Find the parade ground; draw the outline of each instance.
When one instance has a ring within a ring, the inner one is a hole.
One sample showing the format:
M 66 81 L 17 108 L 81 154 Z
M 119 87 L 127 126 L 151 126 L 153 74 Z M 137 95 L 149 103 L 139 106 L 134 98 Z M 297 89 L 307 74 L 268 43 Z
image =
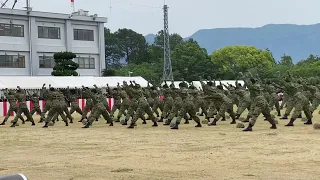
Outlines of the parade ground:
M 67 127 L 60 121 L 48 129 L 42 129 L 40 123 L 31 128 L 30 123 L 14 128 L 10 128 L 10 120 L 6 126 L 0 128 L 0 175 L 5 175 L 13 173 L 23 173 L 31 180 L 86 180 L 135 179 L 140 180 L 163 179 L 181 179 L 185 180 L 204 179 L 212 180 L 247 179 L 263 179 L 294 180 L 303 179 L 314 180 L 319 179 L 320 151 L 320 130 L 314 130 L 312 126 L 306 126 L 299 118 L 295 123 L 295 127 L 283 127 L 288 121 L 279 120 L 278 130 L 269 130 L 270 124 L 260 116 L 253 132 L 243 132 L 234 125 L 230 125 L 230 120 L 223 122 L 219 121 L 217 127 L 209 127 L 205 124 L 200 128 L 195 128 L 193 120 L 189 125 L 180 124 L 180 130 L 173 130 L 159 122 L 159 127 L 152 129 L 150 120 L 146 126 L 139 119 L 137 129 L 128 129 L 116 122 L 114 127 L 107 126 L 103 119 L 94 123 L 92 128 L 82 129 L 82 124 L 77 122 Z M 315 112 L 314 123 L 320 123 L 320 116 Z

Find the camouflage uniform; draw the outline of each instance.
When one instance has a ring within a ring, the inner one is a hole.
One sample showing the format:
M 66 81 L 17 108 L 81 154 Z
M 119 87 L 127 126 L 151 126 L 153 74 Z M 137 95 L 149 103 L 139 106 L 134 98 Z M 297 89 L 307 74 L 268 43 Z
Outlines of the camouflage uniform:
M 36 111 L 40 116 L 42 114 L 39 102 L 39 97 L 35 92 L 30 98 L 31 102 L 33 103 L 33 107 L 30 113 L 31 115 L 32 117 Z
M 183 101 L 183 106 L 181 110 L 180 109 L 179 114 L 174 125 L 171 129 L 178 129 L 179 123 L 180 125 L 181 120 L 185 115 L 187 112 L 190 116 L 197 124 L 195 127 L 202 127 L 200 121 L 199 117 L 196 116 L 196 108 L 194 102 L 194 98 L 187 93 L 189 92 L 185 89 L 182 89 L 180 92 L 180 96 L 182 97 Z
M 19 115 L 17 114 L 18 110 L 18 106 L 17 105 L 15 96 L 13 91 L 9 90 L 9 91 L 7 90 L 5 91 L 4 92 L 4 93 L 10 105 L 9 110 L 7 112 L 6 116 L 3 121 L 0 125 L 5 125 L 5 124 L 9 118 L 11 114 L 11 113 L 15 112 L 19 117 L 22 121 L 23 125 L 25 122 L 22 116 L 23 115 Z
M 276 110 L 278 114 L 278 116 L 281 116 L 279 101 L 279 97 L 276 92 L 277 92 L 276 88 L 270 83 L 272 82 L 268 82 L 266 86 L 265 87 L 265 91 L 266 89 L 268 96 L 268 100 L 267 98 L 269 105 L 270 109 L 272 110 L 275 105 L 276 109 Z
M 77 114 L 78 112 L 82 117 L 83 113 L 78 103 L 77 104 L 78 94 L 78 90 L 76 90 L 78 89 L 74 90 L 74 93 L 70 93 L 70 89 L 69 91 L 68 95 L 69 93 L 70 108 L 70 112 L 69 112 L 71 116 L 76 110 Z
M 311 93 L 313 98 L 312 99 L 312 106 L 310 108 L 310 112 L 313 113 L 318 107 L 320 103 L 320 92 L 318 88 L 318 87 L 311 85 L 309 85 L 308 88 L 309 89 Z
M 64 108 L 65 110 L 66 103 L 62 103 L 61 100 L 63 99 L 64 102 L 64 98 L 63 94 L 57 91 L 53 91 L 55 90 L 52 88 L 50 90 L 51 101 L 52 100 L 50 105 L 51 107 L 48 113 L 48 115 L 45 120 L 45 126 L 44 124 L 43 128 L 48 128 L 48 125 L 50 121 L 55 121 L 53 120 L 57 119 L 58 115 L 60 115 L 63 120 L 66 124 L 66 126 L 68 126 L 68 122 L 67 118 L 64 113 Z
M 151 89 L 150 94 L 153 99 L 153 104 L 152 108 L 153 112 L 157 115 L 158 118 L 160 115 L 158 110 L 160 109 L 161 112 L 163 112 L 163 105 L 160 99 L 160 96 L 158 91 L 155 87 L 151 87 Z
M 86 97 L 87 97 L 92 99 L 94 104 L 92 112 L 90 115 L 86 124 L 83 128 L 89 128 L 92 123 L 102 115 L 106 121 L 110 123 L 110 126 L 113 126 L 113 121 L 110 116 L 101 98 L 101 94 L 95 89 L 93 89 L 91 93 L 89 89 L 88 89 L 84 91 Z
M 174 99 L 174 103 L 173 108 L 172 108 L 167 120 L 165 121 L 164 125 L 170 125 L 170 124 L 174 117 L 177 117 L 179 113 L 179 111 L 181 111 L 183 107 L 183 101 L 180 95 L 181 94 L 180 91 L 182 90 L 178 89 L 174 89 L 173 92 L 175 93 L 173 93 L 175 98 Z M 187 115 L 188 114 L 184 114 L 183 118 L 186 120 L 188 120 L 189 119 Z
M 250 110 L 251 103 L 250 92 L 245 89 L 246 88 L 237 87 L 235 93 L 239 95 L 239 105 L 237 109 L 236 115 L 236 119 L 238 119 L 244 111 L 246 108 L 249 112 Z
M 207 125 L 212 126 L 216 126 L 216 122 L 220 120 L 221 117 L 225 116 L 225 112 L 228 112 L 230 115 L 232 119 L 232 122 L 229 124 L 234 124 L 236 123 L 235 119 L 235 115 L 233 111 L 233 104 L 232 99 L 229 98 L 229 97 L 222 93 L 220 93 L 217 91 L 212 91 L 211 95 L 205 98 L 213 99 L 216 102 L 220 102 L 221 104 L 219 108 L 219 112 L 218 113 L 214 119 L 215 120 L 211 123 Z
M 131 86 L 126 87 L 126 92 L 129 96 L 130 101 L 129 104 L 128 111 L 124 121 L 120 124 L 125 125 L 127 125 L 127 123 L 130 119 L 131 116 L 133 119 L 136 109 L 137 111 L 138 105 L 137 97 L 138 98 L 140 97 L 138 96 L 137 95 L 136 87 L 133 86 L 133 84 L 129 85 Z M 145 118 L 141 120 L 145 121 L 143 122 L 146 123 L 146 119 Z
M 89 111 L 92 111 L 93 105 L 93 100 L 91 98 L 87 98 L 86 101 L 85 107 L 83 111 L 83 113 L 81 117 L 81 120 L 78 122 L 81 122 L 85 119 L 87 119 L 87 114 L 88 116 Z
M 142 95 L 142 94 L 141 90 L 137 90 L 137 93 L 140 94 L 141 94 L 139 99 L 138 100 L 138 106 L 136 112 L 133 117 L 130 126 L 127 128 L 134 128 L 136 122 L 140 117 L 143 121 L 144 120 L 143 124 L 146 124 L 144 114 L 147 113 L 148 117 L 154 122 L 153 127 L 159 126 L 157 125 L 157 121 L 155 116 L 154 116 L 149 104 L 148 103 L 146 99 Z
M 24 113 L 27 118 L 27 120 L 31 122 L 33 127 L 35 125 L 34 121 L 27 106 L 26 101 L 26 95 L 24 91 L 18 87 L 18 91 L 16 92 L 15 97 L 17 100 L 19 104 L 19 105 L 18 109 L 17 114 L 12 122 L 12 123 L 11 127 L 15 127 L 17 123 L 19 118 L 21 117 L 22 113 Z
M 120 119 L 122 115 L 126 116 L 128 114 L 125 112 L 129 107 L 130 102 L 127 94 L 125 90 L 124 89 L 120 89 L 119 95 L 122 101 L 121 104 L 120 108 L 118 113 L 116 122 L 120 121 Z
M 170 112 L 173 107 L 173 97 L 171 95 L 171 90 L 172 92 L 171 88 L 164 88 L 163 90 L 164 100 L 163 98 L 164 106 L 161 116 L 161 120 L 160 118 L 159 122 L 163 122 L 163 119 L 168 118 Z
M 120 110 L 121 106 L 121 100 L 120 91 L 119 89 L 120 87 L 114 89 L 113 88 L 112 93 L 110 90 L 110 93 L 114 101 L 114 103 L 110 114 L 113 118 L 114 116 L 114 112 L 115 114 L 116 110 Z
M 252 102 L 249 113 L 251 117 L 250 122 L 247 128 L 244 130 L 242 131 L 252 131 L 252 128 L 255 124 L 257 119 L 261 113 L 265 116 L 266 120 L 269 121 L 272 126 L 271 125 L 271 129 L 275 129 L 277 128 L 274 120 L 271 116 L 270 111 L 269 105 L 267 101 L 263 95 L 263 90 L 260 85 L 257 81 L 258 80 L 251 77 L 250 80 L 244 78 L 247 88 L 249 89 Z

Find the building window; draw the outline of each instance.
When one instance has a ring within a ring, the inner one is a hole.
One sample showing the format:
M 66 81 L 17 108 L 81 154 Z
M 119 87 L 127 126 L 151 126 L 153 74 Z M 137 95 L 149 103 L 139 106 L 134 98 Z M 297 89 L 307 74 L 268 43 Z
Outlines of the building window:
M 92 30 L 78 29 L 74 29 L 74 40 L 90 41 L 94 41 L 94 31 Z
M 39 68 L 53 68 L 55 65 L 55 61 L 53 57 L 54 56 L 39 56 Z
M 3 68 L 25 68 L 25 56 L 15 55 L 0 55 L 0 67 Z
M 8 24 L 0 23 L 0 36 L 5 36 L 20 37 L 24 37 L 24 25 Z
M 95 69 L 95 59 L 90 57 L 78 57 L 73 59 L 74 61 L 75 62 L 79 64 L 79 69 Z
M 53 39 L 60 39 L 60 28 L 58 27 L 52 27 L 38 26 L 38 38 Z

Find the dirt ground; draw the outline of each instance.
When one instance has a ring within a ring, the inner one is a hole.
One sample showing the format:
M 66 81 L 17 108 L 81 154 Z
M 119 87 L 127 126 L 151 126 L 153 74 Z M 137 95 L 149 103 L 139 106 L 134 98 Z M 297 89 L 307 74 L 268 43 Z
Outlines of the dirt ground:
M 13 173 L 23 173 L 31 180 L 86 180 L 137 179 L 141 180 L 160 179 L 181 179 L 185 180 L 204 179 L 212 180 L 237 179 L 297 180 L 302 179 L 307 180 L 320 179 L 320 130 L 314 130 L 311 125 L 307 126 L 299 119 L 295 123 L 296 127 L 284 127 L 285 121 L 279 121 L 278 130 L 269 130 L 269 124 L 260 117 L 253 132 L 243 132 L 228 123 L 231 121 L 219 122 L 217 127 L 209 127 L 205 125 L 201 128 L 195 128 L 193 122 L 189 125 L 182 124 L 179 130 L 172 130 L 160 124 L 159 128 L 151 128 L 151 121 L 146 125 L 142 125 L 140 120 L 135 130 L 125 128 L 118 123 L 113 127 L 108 127 L 101 118 L 91 129 L 81 129 L 82 123 L 75 123 L 66 128 L 60 120 L 55 126 L 48 129 L 42 129 L 40 124 L 31 128 L 29 123 L 15 128 L 10 128 L 9 125 L 0 128 L 0 175 L 5 175 Z M 315 112 L 314 123 L 320 122 L 319 117 Z

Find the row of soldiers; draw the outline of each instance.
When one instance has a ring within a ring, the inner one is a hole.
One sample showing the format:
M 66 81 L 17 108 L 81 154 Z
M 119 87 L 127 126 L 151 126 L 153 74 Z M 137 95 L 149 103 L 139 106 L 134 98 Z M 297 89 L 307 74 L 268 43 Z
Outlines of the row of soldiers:
M 243 131 L 251 131 L 259 115 L 263 114 L 265 118 L 271 125 L 271 129 L 277 129 L 275 120 L 273 115 L 271 115 L 271 111 L 275 106 L 278 116 L 281 116 L 280 109 L 278 92 L 282 89 L 285 93 L 285 99 L 283 104 L 286 104 L 286 111 L 284 115 L 281 119 L 287 119 L 293 109 L 294 110 L 289 123 L 285 126 L 293 126 L 294 121 L 300 116 L 303 110 L 307 120 L 304 124 L 312 124 L 312 114 L 318 106 L 320 102 L 320 92 L 314 81 L 309 81 L 300 79 L 294 80 L 288 72 L 286 77 L 276 83 L 272 80 L 262 80 L 258 77 L 254 77 L 251 73 L 239 73 L 238 79 L 244 80 L 244 85 L 241 85 L 237 79 L 235 85 L 224 85 L 220 82 L 218 85 L 209 77 L 206 83 L 200 76 L 200 81 L 202 86 L 202 90 L 198 90 L 193 84 L 189 86 L 184 80 L 176 88 L 173 82 L 169 85 L 166 83 L 162 86 L 148 85 L 145 89 L 133 81 L 128 84 L 125 82 L 112 89 L 107 86 L 106 93 L 96 86 L 92 88 L 83 87 L 80 89 L 62 91 L 49 86 L 48 90 L 44 85 L 41 90 L 40 95 L 46 102 L 44 109 L 41 113 L 38 93 L 29 94 L 30 98 L 33 103 L 33 108 L 30 113 L 26 104 L 26 92 L 19 87 L 15 92 L 12 90 L 5 90 L 5 94 L 10 104 L 8 113 L 1 125 L 5 125 L 12 111 L 17 113 L 12 123 L 11 127 L 15 127 L 20 118 L 24 124 L 22 113 L 24 113 L 28 121 L 35 125 L 32 115 L 36 112 L 41 116 L 39 123 L 45 122 L 43 128 L 48 128 L 50 123 L 55 123 L 60 115 L 66 125 L 73 122 L 72 112 L 78 112 L 81 116 L 80 122 L 84 124 L 84 128 L 88 128 L 102 116 L 111 127 L 114 122 L 119 122 L 123 125 L 127 125 L 130 120 L 129 128 L 134 128 L 138 119 L 142 119 L 144 125 L 148 119 L 153 121 L 153 127 L 158 126 L 158 122 L 163 122 L 167 126 L 171 125 L 171 129 L 178 129 L 182 119 L 185 119 L 185 125 L 192 119 L 198 124 L 194 127 L 202 127 L 200 120 L 197 114 L 198 110 L 201 109 L 200 117 L 203 114 L 208 121 L 208 126 L 216 126 L 219 120 L 225 121 L 227 112 L 232 120 L 230 124 L 236 124 L 236 120 L 240 118 L 246 108 L 249 112 L 243 122 L 249 122 L 249 125 Z M 86 105 L 83 112 L 76 101 L 79 96 L 86 98 Z M 111 109 L 106 100 L 106 96 L 114 98 L 114 104 Z M 237 108 L 236 112 L 233 111 L 235 104 Z M 70 103 L 71 109 L 68 109 L 68 102 Z M 164 100 L 159 100 L 161 95 Z M 114 114 L 118 109 L 118 115 Z M 121 120 L 122 115 L 126 117 Z M 90 111 L 92 112 L 87 116 Z M 175 122 L 172 121 L 176 118 Z

